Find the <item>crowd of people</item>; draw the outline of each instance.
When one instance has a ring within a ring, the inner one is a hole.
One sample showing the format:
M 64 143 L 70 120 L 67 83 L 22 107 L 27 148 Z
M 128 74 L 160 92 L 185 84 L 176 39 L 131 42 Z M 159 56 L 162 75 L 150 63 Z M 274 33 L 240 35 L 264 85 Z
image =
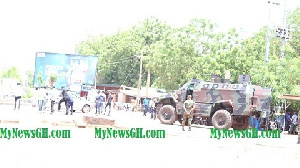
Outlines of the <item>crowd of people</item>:
M 72 96 L 68 90 L 63 87 L 62 86 L 61 91 L 55 88 L 45 89 L 47 88 L 40 88 L 36 89 L 37 92 L 35 98 L 37 102 L 38 111 L 42 112 L 49 108 L 50 108 L 51 114 L 56 111 L 56 104 L 59 112 L 61 109 L 61 104 L 64 103 L 66 111 L 65 115 L 73 115 L 74 109 L 74 101 Z M 300 123 L 297 112 L 289 112 L 280 111 L 279 113 L 275 113 L 275 111 L 270 113 L 269 118 L 260 116 L 261 117 L 255 116 L 257 115 L 250 116 L 250 127 L 255 128 L 259 130 L 266 129 L 278 129 L 284 131 L 286 131 L 290 134 L 297 134 L 297 127 Z M 96 109 L 95 114 L 106 114 L 109 116 L 111 112 L 112 106 L 114 106 L 113 100 L 114 96 L 112 92 L 108 92 L 108 96 L 106 96 L 105 92 L 98 90 L 94 101 Z M 150 119 L 156 119 L 157 113 L 156 108 L 157 98 L 144 98 L 141 104 L 140 104 L 143 112 L 143 116 L 147 116 L 147 113 L 150 113 Z M 16 92 L 15 97 L 15 102 L 14 109 L 20 109 L 20 104 L 21 94 L 18 92 Z M 136 108 L 136 101 L 132 98 L 131 106 L 133 112 Z M 124 107 L 127 112 L 129 108 L 129 102 L 126 107 L 125 105 Z M 269 121 L 267 126 L 267 120 Z M 107 111 L 107 107 L 108 109 L 108 114 Z
M 63 86 L 60 91 L 55 88 L 45 89 L 47 88 L 37 88 L 36 90 L 37 92 L 35 98 L 37 101 L 38 111 L 41 112 L 47 110 L 49 107 L 50 109 L 51 115 L 55 110 L 56 112 L 55 105 L 57 105 L 57 110 L 60 111 L 61 109 L 61 104 L 64 103 L 66 108 L 66 115 L 68 115 L 70 111 L 71 116 L 73 113 L 73 108 L 74 104 L 73 103 L 73 99 L 69 92 Z
M 267 128 L 266 127 L 266 117 L 258 117 L 255 115 L 251 116 L 250 119 L 250 125 L 252 128 L 256 128 L 259 130 L 266 129 L 270 129 L 272 130 L 277 129 L 283 131 L 287 131 L 289 135 L 290 134 L 296 134 L 297 132 L 297 130 L 296 129 L 299 124 L 300 121 L 298 121 L 298 113 L 296 112 L 289 112 L 289 111 L 285 113 L 284 111 L 280 111 L 279 113 L 275 113 L 275 111 L 272 111 L 268 119 L 269 122 Z

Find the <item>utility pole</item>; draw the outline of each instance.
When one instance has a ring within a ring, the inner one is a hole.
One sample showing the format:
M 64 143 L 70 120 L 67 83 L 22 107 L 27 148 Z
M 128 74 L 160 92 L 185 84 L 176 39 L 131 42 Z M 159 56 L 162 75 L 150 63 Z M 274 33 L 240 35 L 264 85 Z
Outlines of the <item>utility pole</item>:
M 282 27 L 284 31 L 284 36 L 285 37 L 281 38 L 282 47 L 281 45 L 281 51 L 280 58 L 283 59 L 284 57 L 285 51 L 286 37 L 286 33 L 288 33 L 287 29 L 286 28 L 286 5 L 287 1 L 285 0 L 284 9 L 283 21 L 282 26 L 284 27 Z
M 139 111 L 140 109 L 139 105 L 140 103 L 140 94 L 141 84 L 142 70 L 142 63 L 143 55 L 141 52 L 140 61 L 140 70 L 139 74 L 138 89 L 137 87 L 138 91 L 137 96 L 136 100 L 137 98 L 136 103 L 136 111 Z
M 94 86 L 94 88 L 97 89 L 96 87 L 97 85 L 97 78 L 98 72 L 98 68 L 96 68 L 95 79 L 94 83 L 95 81 Z
M 148 72 L 146 86 L 146 98 L 149 98 L 149 94 L 150 80 L 150 69 L 148 69 Z
M 265 61 L 265 64 L 266 68 L 269 61 L 269 56 L 270 42 L 271 36 L 270 23 L 271 7 L 272 4 L 280 5 L 280 3 L 271 2 L 270 0 L 267 2 L 269 3 L 268 7 L 269 5 L 268 14 L 268 21 L 267 30 L 266 45 Z
M 296 128 L 298 127 L 298 140 L 297 144 L 300 144 L 300 126 L 299 124 Z M 300 119 L 300 109 L 298 112 L 298 122 Z
M 271 7 L 271 3 L 272 2 L 268 1 L 269 5 L 267 6 L 269 6 L 268 13 L 268 19 L 267 30 L 266 45 L 265 61 L 265 64 L 266 68 L 269 61 L 269 55 L 270 41 L 270 37 L 271 39 L 270 34 L 270 19 Z

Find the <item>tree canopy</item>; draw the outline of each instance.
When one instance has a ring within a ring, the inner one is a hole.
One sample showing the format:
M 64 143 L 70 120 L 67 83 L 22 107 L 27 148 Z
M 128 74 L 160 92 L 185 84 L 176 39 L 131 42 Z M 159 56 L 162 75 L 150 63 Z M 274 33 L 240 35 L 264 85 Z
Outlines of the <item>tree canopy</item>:
M 12 67 L 6 70 L 1 73 L 1 78 L 13 78 L 21 80 L 21 76 L 19 74 L 19 69 L 18 71 L 17 67 Z
M 113 35 L 107 36 L 100 35 L 96 36 L 91 36 L 77 45 L 77 50 L 80 54 L 93 55 L 99 55 L 98 70 L 98 83 L 111 83 L 124 84 L 129 86 L 136 87 L 138 82 L 139 68 L 139 57 L 143 55 L 143 72 L 142 85 L 145 85 L 147 70 L 151 70 L 151 85 L 155 87 L 171 90 L 177 89 L 178 85 L 186 82 L 194 77 L 205 80 L 210 80 L 209 74 L 216 74 L 225 75 L 226 69 L 231 71 L 232 82 L 237 82 L 238 75 L 243 74 L 250 74 L 253 85 L 254 84 L 272 88 L 272 99 L 273 104 L 280 103 L 277 95 L 284 94 L 288 94 L 299 93 L 300 77 L 300 18 L 299 20 L 300 7 L 288 15 L 287 24 L 292 32 L 293 36 L 286 44 L 284 49 L 285 53 L 285 57 L 280 59 L 281 45 L 281 39 L 276 37 L 271 38 L 270 45 L 270 59 L 266 67 L 265 64 L 265 57 L 267 28 L 263 27 L 251 36 L 245 39 L 242 39 L 239 32 L 233 28 L 225 32 L 217 31 L 217 25 L 208 20 L 196 18 L 191 20 L 186 26 L 175 28 L 156 18 L 152 17 L 138 23 L 126 31 L 119 31 Z

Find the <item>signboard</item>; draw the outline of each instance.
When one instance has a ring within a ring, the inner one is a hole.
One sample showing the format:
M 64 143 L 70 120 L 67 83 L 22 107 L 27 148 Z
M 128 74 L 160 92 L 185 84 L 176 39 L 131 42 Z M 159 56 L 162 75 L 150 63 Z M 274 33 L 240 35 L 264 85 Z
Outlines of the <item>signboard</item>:
M 34 87 L 51 87 L 53 86 L 58 89 L 62 87 L 68 88 L 73 91 L 81 91 L 82 86 L 83 84 L 88 85 L 94 85 L 97 66 L 98 56 L 88 56 L 72 54 L 49 53 L 45 52 L 40 52 L 36 54 L 35 63 Z M 50 77 L 53 76 L 57 76 L 55 83 L 51 82 Z

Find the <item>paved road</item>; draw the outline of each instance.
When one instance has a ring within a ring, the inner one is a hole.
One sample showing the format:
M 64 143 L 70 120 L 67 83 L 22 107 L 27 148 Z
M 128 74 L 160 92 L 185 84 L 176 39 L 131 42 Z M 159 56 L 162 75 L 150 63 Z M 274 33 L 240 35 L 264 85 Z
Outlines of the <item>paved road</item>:
M 150 116 L 143 117 L 142 113 L 118 111 L 113 111 L 111 116 L 104 117 L 116 120 L 117 127 L 132 128 L 138 127 L 146 129 L 162 129 L 166 131 L 166 139 L 103 139 L 95 138 L 95 132 L 94 128 L 56 127 L 47 124 L 48 129 L 71 129 L 71 139 L 0 139 L 0 149 L 1 167 L 39 168 L 67 167 L 129 167 L 133 168 L 138 167 L 160 168 L 179 167 L 200 167 L 204 166 L 215 167 L 219 166 L 236 168 L 235 167 L 273 166 L 277 167 L 286 165 L 288 162 L 291 166 L 300 160 L 300 145 L 296 144 L 297 136 L 282 134 L 281 139 L 210 139 L 210 127 L 204 127 L 194 126 L 191 131 L 187 131 L 183 132 L 178 124 L 172 125 L 166 125 L 160 124 L 158 120 L 149 120 Z M 41 126 L 39 122 L 36 122 L 41 116 L 52 119 L 67 119 L 74 116 L 66 116 L 62 113 L 58 113 L 51 115 L 47 113 L 39 114 L 29 107 L 19 111 L 13 111 L 7 106 L 0 106 L 0 117 L 5 117 L 26 118 L 23 123 L 17 124 L 1 124 L 0 127 L 16 127 L 20 128 L 37 127 Z M 75 113 L 74 117 L 82 115 L 81 113 Z

